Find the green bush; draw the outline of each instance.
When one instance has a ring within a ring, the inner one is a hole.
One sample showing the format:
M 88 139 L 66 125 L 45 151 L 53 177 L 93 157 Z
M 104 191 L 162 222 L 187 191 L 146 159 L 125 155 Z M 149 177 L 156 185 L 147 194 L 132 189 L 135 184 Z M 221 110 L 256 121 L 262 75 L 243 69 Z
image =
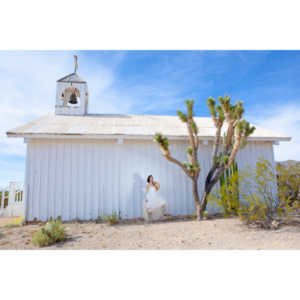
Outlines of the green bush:
M 232 166 L 229 170 L 226 170 L 220 179 L 220 186 L 214 192 L 209 195 L 209 201 L 216 204 L 222 208 L 224 217 L 227 217 L 238 214 L 240 204 L 239 195 L 239 181 L 242 180 L 241 175 L 238 171 L 236 162 L 234 162 Z
M 33 244 L 39 247 L 42 247 L 47 246 L 53 244 L 53 242 L 49 235 L 45 232 L 44 228 L 42 228 L 34 233 L 33 236 L 32 240 Z
M 279 214 L 293 212 L 299 208 L 300 196 L 300 163 L 288 161 L 285 163 L 277 163 L 276 167 L 277 179 L 278 190 L 279 206 Z
M 267 161 L 263 159 L 259 159 L 254 170 L 249 169 L 243 173 L 243 180 L 239 182 L 242 186 L 240 190 L 240 193 L 244 201 L 240 203 L 238 214 L 241 220 L 246 222 L 248 224 L 255 224 L 264 228 L 277 228 L 278 226 L 277 222 L 276 222 L 278 206 L 278 193 L 276 193 L 276 178 L 273 166 Z
M 105 216 L 104 219 L 104 221 L 110 225 L 114 225 L 118 223 L 119 223 L 120 220 L 118 215 L 117 213 L 113 213 L 115 214 Z
M 231 170 L 227 171 L 221 179 L 219 188 L 211 194 L 209 200 L 222 207 L 224 216 L 238 215 L 246 224 L 255 224 L 264 228 L 278 228 L 281 222 L 285 222 L 296 216 L 300 208 L 300 201 L 299 197 L 300 185 L 300 164 L 288 164 L 285 166 L 277 163 L 276 172 L 274 166 L 269 162 L 263 159 L 259 159 L 254 169 L 249 168 L 243 171 Z
M 39 247 L 42 247 L 50 245 L 58 242 L 63 241 L 66 239 L 66 233 L 64 228 L 62 225 L 61 218 L 59 217 L 55 220 L 50 219 L 46 224 L 46 225 L 34 233 L 33 236 L 32 240 L 33 244 Z

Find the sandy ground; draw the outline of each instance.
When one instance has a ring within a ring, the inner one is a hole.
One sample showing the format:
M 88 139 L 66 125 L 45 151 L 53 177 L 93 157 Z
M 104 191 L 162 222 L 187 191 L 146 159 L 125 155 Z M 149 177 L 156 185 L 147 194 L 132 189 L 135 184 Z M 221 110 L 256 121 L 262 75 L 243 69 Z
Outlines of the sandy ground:
M 41 248 L 44 249 L 58 250 L 65 249 L 133 249 L 255 249 L 259 250 L 264 249 L 300 249 L 300 227 L 292 226 L 285 226 L 275 231 L 249 228 L 242 224 L 238 218 L 231 218 L 229 219 L 215 219 L 198 222 L 194 220 L 185 220 L 167 221 L 156 223 L 146 224 L 142 221 L 138 221 L 127 224 L 121 224 L 110 226 L 106 224 L 97 224 L 92 222 L 82 223 L 66 223 L 64 224 L 68 237 L 67 241 L 49 247 Z M 0 219 L 0 249 L 40 249 L 34 246 L 31 241 L 31 237 L 34 231 L 38 229 L 42 225 L 29 225 L 11 228 L 4 227 L 5 224 L 12 222 L 12 219 Z

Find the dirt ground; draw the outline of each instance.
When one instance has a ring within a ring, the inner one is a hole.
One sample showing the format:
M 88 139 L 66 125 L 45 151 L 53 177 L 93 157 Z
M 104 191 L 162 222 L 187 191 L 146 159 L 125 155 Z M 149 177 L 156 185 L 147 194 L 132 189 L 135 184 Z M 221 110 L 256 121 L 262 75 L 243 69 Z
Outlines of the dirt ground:
M 59 243 L 42 249 L 55 250 L 68 249 L 72 250 L 97 249 L 210 249 L 226 249 L 230 250 L 239 249 L 255 249 L 260 250 L 267 249 L 300 249 L 300 227 L 292 226 L 284 226 L 277 230 L 266 230 L 249 228 L 242 224 L 238 218 L 223 219 L 219 218 L 198 222 L 194 220 L 168 220 L 161 222 L 147 224 L 140 220 L 133 222 L 120 224 L 111 226 L 106 224 L 97 224 L 93 222 L 79 223 L 64 223 L 68 238 L 65 242 Z M 11 223 L 13 219 L 0 219 L 0 249 L 12 250 L 19 249 L 41 249 L 36 247 L 32 244 L 31 239 L 33 232 L 38 229 L 42 225 L 27 225 L 19 227 L 7 228 L 4 224 Z

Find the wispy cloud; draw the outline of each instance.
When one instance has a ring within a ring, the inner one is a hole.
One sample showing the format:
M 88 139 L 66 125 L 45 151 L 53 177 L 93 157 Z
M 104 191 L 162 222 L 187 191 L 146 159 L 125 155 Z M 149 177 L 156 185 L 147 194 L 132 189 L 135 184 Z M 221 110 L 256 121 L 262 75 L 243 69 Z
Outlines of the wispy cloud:
M 4 186 L 11 180 L 23 179 L 24 175 L 25 153 L 26 148 L 22 139 L 6 138 L 6 131 L 21 125 L 42 115 L 46 114 L 50 111 L 54 111 L 56 86 L 56 80 L 65 75 L 73 71 L 73 60 L 72 56 L 73 52 L 46 52 L 44 51 L 40 52 L 0 51 L 0 83 L 1 81 L 0 115 L 0 186 Z M 81 62 L 89 72 L 81 68 L 81 73 L 86 73 L 84 77 L 88 81 L 92 100 L 100 95 L 113 84 L 114 80 L 113 67 L 109 68 L 99 61 L 97 67 L 91 69 L 91 63 L 97 64 L 95 61 L 91 62 L 83 54 L 82 57 L 86 62 Z M 103 101 L 101 107 L 104 112 L 109 111 L 114 111 L 117 107 L 122 110 L 120 103 L 116 104 Z M 120 61 L 121 57 L 119 55 L 114 63 L 116 64 Z
M 5 154 L 24 155 L 25 151 L 25 147 L 20 139 L 8 139 L 6 136 L 6 131 L 49 112 L 54 110 L 56 85 L 56 80 L 65 75 L 72 72 L 73 68 L 73 62 L 72 53 L 60 52 L 0 52 L 0 68 L 1 96 L 0 102 L 1 106 L 0 115 L 0 155 Z M 111 86 L 114 80 L 114 75 L 111 70 L 100 65 L 96 68 L 91 68 L 91 70 L 97 70 L 86 74 L 86 78 L 89 82 L 92 98 L 97 97 L 105 90 Z M 104 111 L 114 108 L 112 104 L 103 102 L 102 107 Z
M 54 110 L 56 85 L 56 80 L 73 71 L 73 60 L 72 56 L 75 52 L 69 51 L 49 52 L 43 51 L 41 52 L 0 51 L 0 70 L 1 94 L 0 103 L 1 107 L 0 114 L 0 166 L 1 170 L 0 181 L 0 186 L 6 185 L 6 181 L 19 179 L 24 169 L 26 148 L 22 139 L 6 138 L 6 131 L 21 125 L 42 115 Z M 172 104 L 180 104 L 176 96 L 179 89 L 174 85 L 169 85 L 167 80 L 152 79 L 143 78 L 137 81 L 135 79 L 135 71 L 129 77 L 119 76 L 120 68 L 123 60 L 126 56 L 126 52 L 99 52 L 92 54 L 83 52 L 79 54 L 79 74 L 88 82 L 90 98 L 89 103 L 89 112 L 94 113 L 159 113 L 168 109 Z M 7 162 L 9 158 L 11 168 L 8 172 Z M 166 77 L 171 74 L 167 72 Z
M 283 104 L 268 105 L 260 108 L 256 113 L 253 110 L 250 114 L 249 117 L 252 122 L 260 126 L 282 134 L 283 135 L 291 137 L 293 139 L 289 142 L 281 142 L 279 146 L 274 146 L 274 152 L 276 161 L 281 161 L 291 159 L 300 160 L 300 107 L 293 102 L 288 104 L 282 103 Z M 300 103 L 298 99 L 295 103 Z M 260 112 L 258 115 L 258 111 Z
M 228 93 L 245 101 L 246 109 L 252 122 L 293 137 L 292 143 L 283 143 L 275 149 L 276 160 L 299 159 L 300 145 L 298 134 L 300 112 L 295 100 L 281 106 L 284 100 L 275 101 L 275 96 L 280 100 L 285 96 L 295 99 L 295 94 L 299 94 L 297 70 L 290 71 L 291 61 L 295 62 L 297 56 L 294 52 L 290 61 L 285 54 L 285 60 L 276 59 L 274 64 L 269 61 L 270 52 L 194 51 L 183 52 L 179 51 L 82 51 L 77 52 L 71 51 L 0 51 L 0 80 L 1 84 L 0 111 L 0 170 L 7 170 L 7 161 L 12 168 L 4 174 L 0 172 L 0 186 L 7 181 L 20 178 L 24 168 L 25 146 L 22 139 L 7 139 L 5 132 L 49 112 L 54 111 L 56 80 L 73 71 L 73 54 L 79 54 L 79 74 L 88 82 L 89 92 L 89 113 L 174 114 L 177 109 L 184 109 L 184 98 L 192 98 L 196 100 L 196 115 L 209 116 L 205 102 L 208 96 L 216 97 Z M 266 102 L 263 108 L 258 100 L 258 96 Z M 276 62 L 281 64 L 276 68 Z M 262 69 L 263 64 L 268 67 Z

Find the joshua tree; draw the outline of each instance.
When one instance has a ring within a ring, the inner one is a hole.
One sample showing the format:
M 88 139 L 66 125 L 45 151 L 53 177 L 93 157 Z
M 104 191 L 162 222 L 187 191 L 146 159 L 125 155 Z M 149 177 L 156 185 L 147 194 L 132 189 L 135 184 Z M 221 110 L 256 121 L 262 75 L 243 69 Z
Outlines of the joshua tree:
M 165 158 L 179 166 L 188 177 L 192 180 L 194 201 L 197 213 L 200 212 L 200 200 L 198 190 L 198 180 L 200 171 L 200 167 L 198 161 L 198 149 L 199 145 L 198 134 L 198 128 L 193 118 L 193 110 L 194 100 L 187 100 L 185 101 L 187 108 L 187 115 L 180 111 L 177 111 L 178 116 L 182 122 L 186 123 L 189 139 L 189 145 L 186 149 L 187 159 L 188 157 L 188 162 L 181 162 L 171 156 L 169 149 L 169 143 L 168 138 L 164 137 L 161 133 L 156 133 L 154 137 L 154 142 L 158 143 L 161 151 Z
M 203 217 L 203 213 L 206 209 L 208 196 L 214 186 L 219 180 L 225 171 L 231 167 L 240 148 L 244 147 L 246 145 L 248 136 L 254 132 L 255 128 L 250 126 L 249 122 L 243 119 L 242 118 L 244 111 L 243 104 L 240 100 L 234 105 L 231 104 L 229 95 L 224 97 L 219 97 L 219 105 L 216 105 L 216 101 L 212 98 L 208 98 L 207 103 L 216 130 L 212 154 L 212 165 L 205 180 L 204 191 L 201 199 L 201 203 L 197 214 L 198 218 Z M 226 123 L 223 138 L 221 136 L 224 123 Z
M 242 102 L 238 101 L 236 105 L 231 105 L 229 96 L 219 97 L 220 104 L 216 106 L 216 102 L 212 97 L 208 98 L 207 102 L 216 131 L 213 147 L 212 158 L 212 165 L 206 178 L 203 195 L 200 202 L 198 190 L 198 181 L 200 170 L 198 159 L 198 149 L 199 145 L 198 132 L 198 128 L 193 118 L 193 110 L 194 100 L 186 100 L 187 110 L 187 114 L 177 110 L 177 113 L 181 121 L 187 124 L 188 135 L 189 139 L 189 145 L 186 150 L 188 161 L 182 163 L 171 156 L 169 149 L 169 143 L 167 138 L 160 133 L 155 133 L 154 141 L 159 144 L 161 151 L 165 158 L 179 166 L 192 181 L 193 189 L 193 194 L 198 221 L 202 218 L 203 214 L 206 209 L 208 196 L 215 184 L 219 181 L 225 170 L 231 167 L 240 148 L 246 145 L 248 136 L 254 132 L 255 127 L 251 127 L 249 123 L 242 118 L 244 111 Z M 227 125 L 224 131 L 223 138 L 221 136 L 224 123 Z

